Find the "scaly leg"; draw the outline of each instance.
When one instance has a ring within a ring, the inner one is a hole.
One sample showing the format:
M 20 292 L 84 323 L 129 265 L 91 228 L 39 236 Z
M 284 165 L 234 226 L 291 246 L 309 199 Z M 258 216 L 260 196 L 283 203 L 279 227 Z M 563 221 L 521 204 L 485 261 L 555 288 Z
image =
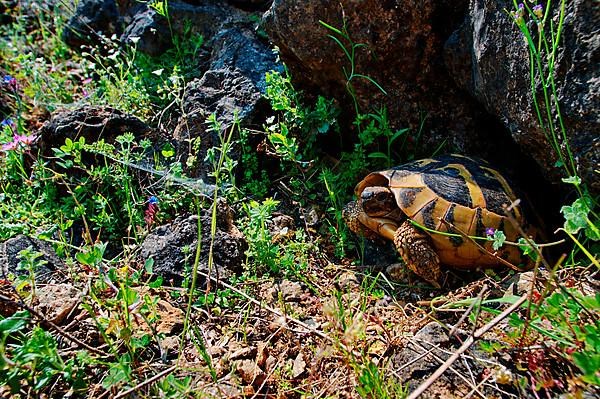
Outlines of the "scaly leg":
M 399 253 L 405 262 L 407 267 L 420 277 L 427 281 L 436 287 L 440 289 L 442 274 L 439 257 L 431 245 L 429 236 L 424 232 L 416 228 L 410 221 L 406 220 L 398 228 L 394 236 L 394 243 Z M 398 275 L 400 271 L 398 265 L 391 265 L 387 271 L 393 277 Z

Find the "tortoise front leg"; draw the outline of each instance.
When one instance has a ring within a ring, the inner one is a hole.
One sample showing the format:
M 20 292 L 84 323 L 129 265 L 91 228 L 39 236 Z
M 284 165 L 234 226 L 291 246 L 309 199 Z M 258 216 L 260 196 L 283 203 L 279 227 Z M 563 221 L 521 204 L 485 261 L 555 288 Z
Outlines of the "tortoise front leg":
M 394 243 L 399 253 L 408 267 L 416 274 L 439 289 L 442 275 L 439 258 L 430 243 L 430 239 L 428 235 L 414 226 L 409 220 L 405 220 L 396 231 L 394 237 Z M 400 266 L 396 265 L 391 265 L 387 271 L 393 278 L 400 273 Z

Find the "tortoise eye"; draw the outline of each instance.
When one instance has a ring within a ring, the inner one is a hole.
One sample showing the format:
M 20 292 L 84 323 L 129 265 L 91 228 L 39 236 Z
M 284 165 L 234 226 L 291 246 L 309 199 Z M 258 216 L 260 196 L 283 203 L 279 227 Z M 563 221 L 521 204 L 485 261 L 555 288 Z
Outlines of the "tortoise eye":
M 377 194 L 377 200 L 382 202 L 386 201 L 390 199 L 390 197 L 389 193 L 384 192 Z

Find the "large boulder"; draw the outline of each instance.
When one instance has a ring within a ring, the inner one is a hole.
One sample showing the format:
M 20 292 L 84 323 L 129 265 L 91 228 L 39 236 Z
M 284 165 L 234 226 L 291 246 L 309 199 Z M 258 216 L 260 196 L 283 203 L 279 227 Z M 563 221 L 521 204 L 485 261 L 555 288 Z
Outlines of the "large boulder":
M 529 52 L 523 36 L 506 12 L 514 7 L 511 0 L 473 0 L 462 27 L 453 33 L 446 44 L 446 62 L 451 75 L 458 84 L 474 96 L 493 115 L 500 119 L 518 144 L 537 161 L 550 181 L 559 182 L 564 175 L 563 169 L 554 166 L 558 158 L 539 124 L 535 111 L 530 87 Z M 596 193 L 600 192 L 600 179 L 593 172 L 600 162 L 600 48 L 600 8 L 590 0 L 576 0 L 566 2 L 563 37 L 560 43 L 555 78 L 561 111 L 565 124 L 567 138 L 577 165 L 578 172 L 590 185 Z M 557 3 L 552 10 L 553 20 L 557 25 L 559 9 Z M 538 98 L 543 98 L 538 80 L 536 88 Z M 567 155 L 563 139 L 558 140 L 565 156 Z M 532 24 L 531 29 L 535 31 L 536 27 Z M 544 113 L 543 100 L 541 106 Z
M 83 136 L 88 144 L 102 139 L 110 143 L 114 142 L 116 137 L 125 133 L 133 133 L 137 138 L 144 137 L 152 131 L 150 127 L 138 118 L 112 107 L 90 106 L 83 106 L 78 108 L 61 110 L 53 114 L 50 120 L 44 123 L 38 133 L 40 140 L 38 145 L 46 155 L 52 155 L 51 148 L 58 148 L 65 143 L 66 137 L 75 140 Z
M 265 74 L 272 70 L 283 71 L 283 66 L 277 60 L 270 47 L 259 38 L 256 32 L 241 24 L 221 31 L 211 40 L 211 51 L 206 71 L 201 78 L 195 79 L 188 84 L 182 103 L 184 113 L 174 131 L 174 137 L 186 154 L 189 140 L 200 137 L 200 146 L 196 155 L 197 160 L 204 160 L 209 148 L 221 145 L 221 138 L 230 128 L 236 120 L 244 127 L 259 122 L 257 116 L 261 114 L 261 110 L 267 109 L 267 104 L 263 96 L 266 91 Z M 206 179 L 208 173 L 211 169 L 210 165 L 205 161 L 188 170 L 193 175 Z M 221 131 L 216 131 L 207 125 L 207 118 L 214 113 L 221 125 Z
M 394 127 L 413 126 L 415 133 L 425 117 L 422 141 L 428 147 L 435 148 L 446 140 L 448 149 L 470 152 L 485 141 L 480 130 L 482 109 L 453 82 L 443 64 L 443 44 L 452 31 L 461 23 L 467 10 L 468 1 L 435 1 L 427 0 L 391 1 L 367 0 L 358 2 L 350 0 L 338 1 L 313 0 L 301 2 L 293 0 L 275 0 L 263 19 L 265 28 L 273 43 L 277 46 L 296 83 L 302 87 L 317 88 L 328 96 L 339 97 L 345 93 L 347 77 L 344 73 L 350 70 L 349 62 L 336 42 L 327 36 L 333 34 L 348 46 L 348 42 L 320 23 L 322 21 L 338 29 L 345 25 L 353 42 L 364 44 L 356 50 L 355 73 L 367 75 L 375 80 L 387 91 L 387 96 L 365 79 L 355 77 L 352 82 L 363 112 L 369 112 L 382 105 L 386 106 Z

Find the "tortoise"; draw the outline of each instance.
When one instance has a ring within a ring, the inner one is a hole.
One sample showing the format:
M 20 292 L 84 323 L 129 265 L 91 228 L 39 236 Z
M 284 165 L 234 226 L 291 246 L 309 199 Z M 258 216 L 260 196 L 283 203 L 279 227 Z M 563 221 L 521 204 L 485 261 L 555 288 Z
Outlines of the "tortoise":
M 504 245 L 494 252 L 491 240 L 479 242 L 489 253 L 482 250 L 464 235 L 485 237 L 497 230 L 503 231 L 508 241 L 517 241 L 519 234 L 504 212 L 503 206 L 513 204 L 516 197 L 507 180 L 484 161 L 458 155 L 447 155 L 414 161 L 397 167 L 367 175 L 355 188 L 356 200 L 347 204 L 343 211 L 343 216 L 350 230 L 371 239 L 383 238 L 393 241 L 406 266 L 422 278 L 440 289 L 442 281 L 442 272 L 440 264 L 460 269 L 496 266 L 502 263 L 500 258 L 514 265 L 521 263 L 528 264 L 528 259 L 514 246 Z M 513 206 L 512 213 L 518 224 L 528 228 L 520 206 Z M 387 271 L 393 277 L 398 277 L 403 267 L 393 264 Z

